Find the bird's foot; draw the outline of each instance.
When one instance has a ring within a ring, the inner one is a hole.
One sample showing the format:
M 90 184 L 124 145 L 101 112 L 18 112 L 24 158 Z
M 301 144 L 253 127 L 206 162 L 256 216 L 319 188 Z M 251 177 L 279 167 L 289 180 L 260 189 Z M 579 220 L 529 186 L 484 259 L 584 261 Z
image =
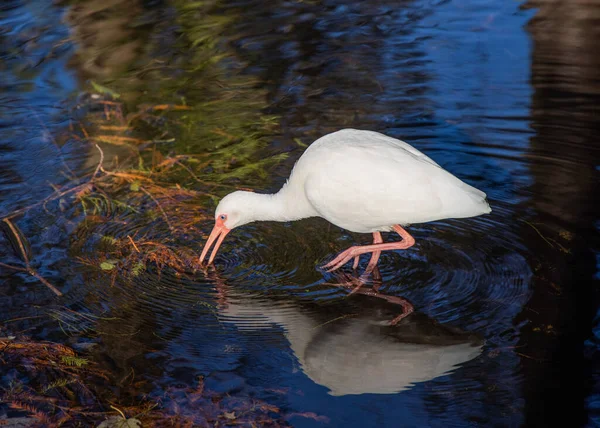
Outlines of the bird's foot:
M 360 258 L 360 255 L 365 253 L 364 247 L 354 246 L 339 254 L 334 260 L 323 266 L 323 267 L 328 273 L 338 269 L 353 258 L 353 270 L 357 270 Z M 373 251 L 371 258 L 365 270 L 360 277 L 363 282 L 367 280 L 371 273 L 375 273 L 375 279 L 380 280 L 381 278 L 377 269 L 377 262 L 381 253 L 380 251 Z
M 353 246 L 342 252 L 337 256 L 330 262 L 323 266 L 323 267 L 327 272 L 331 272 L 337 270 L 349 261 L 354 258 L 354 262 L 353 267 L 355 270 L 358 265 L 359 256 L 362 254 L 360 246 Z
M 366 280 L 362 277 L 364 276 L 358 277 L 342 272 L 334 274 L 339 282 L 332 283 L 330 284 L 350 290 L 348 295 L 352 295 L 356 293 L 366 284 Z

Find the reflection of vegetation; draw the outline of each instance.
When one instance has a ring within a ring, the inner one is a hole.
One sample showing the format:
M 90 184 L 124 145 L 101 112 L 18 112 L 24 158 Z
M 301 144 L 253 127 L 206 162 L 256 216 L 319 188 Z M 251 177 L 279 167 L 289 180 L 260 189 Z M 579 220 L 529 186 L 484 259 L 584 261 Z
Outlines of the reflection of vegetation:
M 80 63 L 83 74 L 92 73 L 91 95 L 79 97 L 77 116 L 81 119 L 55 140 L 59 142 L 68 141 L 90 150 L 91 160 L 80 168 L 62 162 L 69 181 L 40 202 L 1 217 L 5 233 L 15 249 L 15 260 L 0 267 L 30 274 L 60 295 L 60 291 L 33 269 L 26 238 L 16 224 L 23 213 L 30 212 L 52 215 L 70 225 L 70 253 L 82 266 L 89 266 L 106 281 L 96 282 L 100 286 L 127 286 L 128 281 L 148 270 L 159 274 L 165 268 L 182 275 L 193 271 L 197 262 L 196 245 L 203 235 L 197 224 L 210 217 L 204 207 L 241 182 L 255 184 L 266 177 L 269 168 L 284 158 L 285 154 L 269 151 L 267 141 L 277 130 L 277 118 L 264 113 L 267 98 L 257 81 L 240 73 L 241 67 L 223 43 L 223 31 L 232 17 L 218 13 L 216 1 L 190 2 L 174 0 L 171 6 L 175 25 L 159 25 L 157 32 L 174 31 L 169 35 L 174 44 L 166 51 L 159 47 L 161 35 L 142 43 L 136 38 L 136 46 L 144 46 L 143 53 L 153 52 L 154 59 L 113 65 L 105 63 L 98 73 Z M 276 407 L 248 398 L 222 397 L 205 389 L 201 379 L 189 387 L 168 390 L 160 403 L 140 398 L 141 392 L 152 388 L 140 373 L 130 389 L 126 404 L 119 404 L 107 384 L 114 387 L 116 380 L 98 367 L 91 356 L 81 357 L 64 345 L 26 340 L 4 342 L 0 339 L 1 358 L 20 370 L 14 377 L 16 383 L 0 392 L 12 407 L 27 412 L 45 426 L 80 423 L 100 423 L 108 414 L 137 419 L 158 426 L 221 426 L 225 425 L 276 426 L 281 424 Z M 85 22 L 119 19 L 118 9 L 97 1 L 73 1 Z M 85 62 L 94 57 L 93 34 L 111 26 L 77 24 L 80 28 L 72 33 L 72 39 L 79 47 L 78 57 Z M 57 318 L 57 322 L 71 332 L 85 324 L 85 333 L 92 332 L 95 320 L 87 317 L 82 324 L 74 312 L 69 319 Z M 143 68 L 131 71 L 133 63 L 146 63 Z M 120 55 L 106 55 L 106 61 Z M 77 39 L 85 32 L 86 40 Z
M 114 286 L 118 279 L 134 278 L 152 266 L 159 275 L 165 267 L 179 273 L 190 272 L 196 267 L 198 257 L 194 250 L 177 245 L 181 235 L 201 236 L 201 231 L 195 227 L 204 217 L 198 209 L 198 202 L 217 197 L 209 192 L 216 188 L 233 186 L 218 180 L 209 183 L 194 167 L 207 162 L 210 155 L 191 155 L 163 154 L 157 150 L 158 140 L 144 139 L 132 124 L 141 121 L 152 122 L 161 113 L 168 111 L 188 112 L 190 108 L 179 105 L 145 105 L 133 114 L 125 116 L 123 104 L 96 96 L 89 99 L 87 125 L 70 135 L 84 144 L 103 144 L 104 151 L 98 146 L 99 157 L 92 170 L 72 180 L 42 201 L 3 217 L 5 232 L 14 244 L 16 254 L 27 264 L 22 270 L 30 269 L 26 239 L 12 220 L 27 211 L 43 208 L 47 211 L 59 209 L 73 221 L 79 221 L 71 240 L 71 250 L 83 264 L 92 266 L 98 274 L 108 276 Z M 103 385 L 115 383 L 110 373 L 99 369 L 92 359 L 79 356 L 71 349 L 61 344 L 25 340 L 0 342 L 4 360 L 12 367 L 23 367 L 25 371 L 15 374 L 17 380 L 1 391 L 3 401 L 36 419 L 41 426 L 58 426 L 78 423 L 97 424 L 117 410 L 123 416 L 113 417 L 107 426 L 118 426 L 119 421 L 141 421 L 143 426 L 205 426 L 245 425 L 264 426 L 282 426 L 276 407 L 253 399 L 224 397 L 204 389 L 202 379 L 196 385 L 167 391 L 160 402 L 139 398 L 134 391 L 140 390 L 144 381 L 137 382 L 127 405 L 115 406 L 116 400 Z M 119 161 L 106 158 L 111 146 L 126 146 L 129 159 Z M 191 182 L 204 190 L 189 189 L 177 183 L 183 177 L 192 177 Z M 171 124 L 172 117 L 161 117 L 162 124 Z M 112 230 L 115 224 L 128 226 L 122 230 Z M 38 274 L 38 279 L 49 286 L 53 286 Z M 63 325 L 67 321 L 56 318 Z
M 202 236 L 195 226 L 203 217 L 200 204 L 234 188 L 237 181 L 252 182 L 265 177 L 269 167 L 287 156 L 266 151 L 267 138 L 273 134 L 277 126 L 276 118 L 262 113 L 266 106 L 265 93 L 254 79 L 244 75 L 239 71 L 241 67 L 223 43 L 222 32 L 234 16 L 226 16 L 217 11 L 218 1 L 194 2 L 174 1 L 177 40 L 173 49 L 179 56 L 154 62 L 135 73 L 135 85 L 130 86 L 131 76 L 115 76 L 94 83 L 94 89 L 108 98 L 92 101 L 101 108 L 91 108 L 85 120 L 94 124 L 85 137 L 89 140 L 107 146 L 128 147 L 132 154 L 128 169 L 102 170 L 105 186 L 99 191 L 84 195 L 78 200 L 86 218 L 74 243 L 75 253 L 90 252 L 89 239 L 78 239 L 85 236 L 115 239 L 111 247 L 104 246 L 104 257 L 85 256 L 85 263 L 97 265 L 115 280 L 115 275 L 134 276 L 151 264 L 160 268 L 171 267 L 180 272 L 194 267 L 195 252 L 178 248 L 178 238 L 184 234 Z M 131 234 L 112 234 L 110 222 L 127 221 Z M 165 224 L 169 230 L 169 235 L 160 232 Z M 123 104 L 115 102 L 114 95 L 124 100 Z M 140 85 L 146 85 L 140 98 Z M 101 218 L 111 217 L 109 223 Z
M 157 25 L 155 35 L 144 42 L 144 51 L 152 56 L 142 68 L 125 73 L 116 71 L 94 77 L 93 91 L 105 95 L 118 95 L 128 109 L 140 111 L 144 104 L 154 106 L 167 103 L 188 107 L 186 112 L 163 111 L 173 120 L 164 123 L 162 117 L 131 114 L 128 124 L 152 139 L 171 140 L 171 144 L 156 149 L 173 148 L 180 154 L 190 154 L 189 162 L 196 164 L 193 169 L 207 181 L 222 182 L 227 179 L 247 179 L 265 177 L 265 169 L 284 158 L 286 154 L 275 154 L 264 151 L 267 140 L 276 130 L 278 118 L 264 114 L 266 103 L 266 93 L 255 79 L 241 72 L 242 66 L 231 53 L 224 40 L 223 34 L 227 26 L 241 11 L 224 13 L 219 10 L 219 1 L 213 0 L 198 2 L 172 1 L 164 13 L 173 17 L 173 23 Z M 123 20 L 117 10 L 124 8 L 93 1 L 83 1 L 76 5 L 77 10 L 97 29 L 110 29 Z M 93 45 L 94 41 L 101 43 L 103 38 L 79 37 L 76 30 L 73 35 L 80 56 L 81 50 L 90 51 L 86 56 L 98 56 L 105 45 Z M 75 19 L 70 25 L 80 28 L 80 24 Z M 171 41 L 167 50 L 163 44 L 165 39 Z M 107 69 L 117 69 L 121 67 L 107 64 Z M 195 157 L 201 153 L 201 162 Z M 141 6 L 134 1 L 136 9 Z M 145 62 L 138 58 L 137 63 Z M 211 155 L 206 158 L 207 150 Z
M 264 178 L 266 168 L 285 158 L 285 154 L 270 156 L 260 151 L 265 147 L 267 138 L 273 134 L 277 126 L 277 118 L 263 113 L 266 106 L 266 92 L 258 87 L 259 82 L 238 72 L 240 66 L 235 59 L 224 47 L 221 35 L 233 16 L 224 16 L 215 11 L 218 2 L 212 1 L 190 3 L 182 0 L 174 2 L 177 12 L 177 20 L 182 36 L 179 41 L 183 48 L 191 52 L 184 79 L 171 80 L 164 88 L 176 93 L 185 94 L 184 100 L 194 108 L 180 119 L 186 124 L 178 128 L 176 134 L 179 146 L 195 150 L 204 148 L 211 150 L 210 171 L 203 171 L 207 179 L 220 181 L 232 178 L 249 179 L 252 175 Z
M 67 136 L 55 140 L 76 140 L 96 151 L 90 143 L 99 144 L 108 152 L 114 150 L 112 169 L 100 159 L 94 164 L 95 170 L 77 177 L 65 163 L 65 174 L 72 178 L 71 182 L 59 188 L 42 202 L 2 217 L 3 222 L 12 227 L 6 234 L 12 242 L 19 243 L 21 249 L 15 253 L 26 266 L 2 263 L 2 267 L 32 274 L 59 295 L 59 291 L 32 268 L 22 248 L 28 240 L 15 233 L 17 216 L 31 209 L 48 208 L 53 203 L 69 221 L 85 219 L 78 230 L 78 239 L 83 231 L 101 236 L 108 223 L 127 222 L 130 230 L 138 230 L 150 223 L 164 222 L 170 230 L 169 237 L 144 234 L 135 236 L 112 236 L 117 240 L 140 241 L 135 253 L 142 254 L 139 247 L 150 248 L 149 241 L 156 244 L 150 252 L 119 266 L 137 274 L 151 259 L 156 265 L 177 267 L 190 266 L 191 252 L 184 257 L 174 246 L 177 236 L 185 233 L 201 235 L 194 226 L 202 217 L 198 202 L 217 198 L 224 191 L 229 191 L 237 181 L 251 182 L 265 177 L 268 168 L 287 156 L 266 151 L 268 137 L 274 134 L 277 124 L 276 118 L 263 113 L 266 106 L 265 93 L 254 79 L 242 74 L 240 65 L 224 44 L 222 35 L 227 25 L 234 17 L 218 12 L 218 1 L 188 2 L 175 0 L 172 4 L 176 26 L 159 26 L 159 32 L 171 31 L 177 58 L 160 58 L 137 71 L 125 75 L 112 73 L 100 75 L 90 83 L 96 93 L 80 104 L 87 112 L 79 125 L 71 126 Z M 105 5 L 95 0 L 71 3 L 71 8 L 97 24 L 90 27 L 100 31 L 112 18 L 121 23 L 117 2 Z M 99 50 L 89 33 L 85 39 L 75 30 L 71 35 L 81 50 Z M 124 257 L 122 245 L 111 258 L 98 261 L 110 275 L 115 275 L 112 259 Z M 72 242 L 82 250 L 82 238 Z M 152 43 L 148 43 L 145 52 L 153 52 Z M 65 209 L 69 201 L 76 208 Z M 130 161 L 117 158 L 125 155 Z
M 136 275 L 151 262 L 160 269 L 168 266 L 180 271 L 191 268 L 197 256 L 194 252 L 176 248 L 170 245 L 178 234 L 187 233 L 200 234 L 195 225 L 202 217 L 190 201 L 204 193 L 188 189 L 175 184 L 170 184 L 168 180 L 175 164 L 189 170 L 181 156 L 153 158 L 158 159 L 155 165 L 144 167 L 142 150 L 132 147 L 132 152 L 139 160 L 137 169 L 120 167 L 112 170 L 104 168 L 104 151 L 97 146 L 100 153 L 99 161 L 93 172 L 74 179 L 68 184 L 58 189 L 44 200 L 3 217 L 4 231 L 14 245 L 15 252 L 24 263 L 25 267 L 0 263 L 2 267 L 18 271 L 24 271 L 35 277 L 59 295 L 60 291 L 37 273 L 31 266 L 27 249 L 27 240 L 11 219 L 29 210 L 41 208 L 48 210 L 52 202 L 59 200 L 59 207 L 75 219 L 84 217 L 76 235 L 83 237 L 96 235 L 104 226 L 116 223 L 139 223 L 151 224 L 164 221 L 171 234 L 160 242 L 143 236 L 134 238 L 128 235 L 123 237 L 126 246 L 135 250 L 127 254 L 119 236 L 112 237 L 115 253 L 112 257 L 127 260 L 118 271 L 106 258 L 98 260 L 100 268 L 107 271 L 112 270 L 113 282 L 117 272 L 127 270 L 128 274 Z M 120 132 L 130 131 L 130 127 L 105 124 L 114 118 L 122 119 L 122 115 L 112 113 L 106 106 L 120 109 L 120 105 L 112 102 L 102 103 L 106 108 L 89 116 L 97 125 L 94 129 L 104 132 L 108 129 L 116 129 Z M 94 135 L 82 128 L 83 134 L 87 140 L 113 141 L 120 138 L 128 138 L 128 144 L 137 139 L 116 135 Z M 74 239 L 74 251 L 78 248 L 85 239 Z M 66 199 L 72 202 L 72 208 L 65 207 Z M 126 217 L 129 213 L 139 214 L 133 219 Z

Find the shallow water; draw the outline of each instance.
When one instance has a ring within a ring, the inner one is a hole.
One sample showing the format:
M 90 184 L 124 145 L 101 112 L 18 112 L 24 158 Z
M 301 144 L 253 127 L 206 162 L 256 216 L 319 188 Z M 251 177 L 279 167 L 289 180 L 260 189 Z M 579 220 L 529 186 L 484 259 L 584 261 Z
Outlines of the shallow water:
M 600 7 L 592 2 L 414 1 L 227 2 L 210 13 L 225 20 L 217 41 L 227 53 L 223 75 L 214 76 L 214 94 L 234 72 L 257 80 L 234 108 L 171 131 L 176 141 L 160 150 L 195 156 L 216 149 L 202 128 L 264 115 L 277 118 L 266 146 L 256 148 L 257 157 L 289 155 L 270 168 L 268 178 L 252 175 L 238 184 L 264 191 L 277 191 L 306 144 L 326 133 L 345 127 L 372 129 L 405 140 L 468 183 L 488 193 L 492 215 L 410 226 L 418 245 L 407 251 L 382 254 L 378 296 L 348 295 L 339 276 L 322 272 L 318 267 L 352 243 L 368 242 L 369 236 L 347 233 L 316 218 L 290 224 L 258 223 L 229 234 L 212 269 L 182 279 L 167 272 L 144 271 L 132 283 L 111 285 L 107 276 L 75 261 L 78 256 L 94 257 L 98 249 L 88 243 L 73 254 L 75 220 L 37 210 L 19 218 L 18 225 L 30 241 L 38 271 L 65 292 L 57 299 L 34 279 L 0 270 L 0 325 L 35 337 L 80 345 L 94 332 L 95 357 L 123 381 L 132 373 L 151 381 L 150 397 L 159 399 L 170 385 L 187 385 L 204 375 L 207 387 L 218 392 L 255 397 L 280 407 L 292 426 L 543 426 L 567 415 L 571 427 L 600 421 L 595 359 L 600 332 L 593 322 L 598 294 L 598 209 L 593 202 L 598 184 L 597 110 L 600 94 L 596 48 Z M 90 78 L 119 91 L 127 104 L 182 102 L 200 110 L 208 95 L 195 85 L 198 76 L 187 64 L 196 52 L 181 41 L 185 27 L 202 17 L 182 2 L 89 1 L 72 4 L 9 1 L 0 6 L 0 157 L 0 213 L 4 214 L 38 201 L 67 181 L 63 160 L 75 172 L 91 171 L 98 162 L 94 148 L 59 136 L 74 123 L 86 123 L 81 92 L 90 90 Z M 167 224 L 159 219 L 146 224 L 132 212 L 125 223 L 107 223 L 100 232 L 115 237 L 150 231 L 157 239 L 171 235 Z M 173 237 L 179 245 L 200 248 L 213 224 L 202 220 L 200 234 Z M 410 300 L 416 311 L 393 328 L 385 324 L 402 310 L 393 297 Z M 5 238 L 1 260 L 16 261 Z M 191 182 L 188 186 L 207 192 L 205 185 Z M 209 189 L 223 197 L 227 188 Z M 109 155 L 125 150 L 104 147 Z

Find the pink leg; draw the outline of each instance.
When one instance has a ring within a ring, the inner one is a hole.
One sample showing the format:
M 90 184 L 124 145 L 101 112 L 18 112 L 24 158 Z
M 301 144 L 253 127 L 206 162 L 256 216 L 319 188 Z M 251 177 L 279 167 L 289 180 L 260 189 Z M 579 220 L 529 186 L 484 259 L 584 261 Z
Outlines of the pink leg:
M 367 269 L 365 273 L 370 273 L 376 265 L 379 257 L 381 253 L 380 251 L 376 251 L 372 253 L 371 259 L 368 265 Z M 383 243 L 383 239 L 380 232 L 373 232 L 373 244 Z M 356 270 L 359 262 L 360 256 L 354 257 L 353 270 Z
M 329 272 L 339 269 L 341 267 L 351 259 L 366 253 L 373 253 L 369 265 L 373 262 L 373 258 L 377 257 L 374 262 L 375 265 L 381 251 L 401 249 L 406 249 L 414 245 L 415 241 L 414 238 L 399 225 L 394 225 L 392 229 L 402 237 L 402 241 L 398 242 L 373 244 L 374 245 L 357 246 L 353 246 L 339 254 L 334 260 L 323 266 L 323 268 L 328 269 Z
M 372 272 L 376 266 L 381 253 L 381 251 L 374 251 L 371 256 L 371 258 L 366 269 L 361 276 L 358 281 L 357 286 L 349 294 L 353 294 L 359 290 L 362 286 L 364 282 Z M 373 244 L 379 244 L 383 243 L 383 239 L 380 232 L 373 232 Z M 354 264 L 353 269 L 355 269 L 358 264 L 357 262 L 360 256 L 354 257 Z M 379 288 L 377 285 L 377 289 Z
M 374 251 L 371 256 L 371 258 L 363 275 L 367 275 L 371 273 L 377 264 L 379 258 L 381 254 L 381 251 Z M 380 232 L 374 232 L 373 235 L 374 237 L 373 244 L 381 244 L 384 242 Z

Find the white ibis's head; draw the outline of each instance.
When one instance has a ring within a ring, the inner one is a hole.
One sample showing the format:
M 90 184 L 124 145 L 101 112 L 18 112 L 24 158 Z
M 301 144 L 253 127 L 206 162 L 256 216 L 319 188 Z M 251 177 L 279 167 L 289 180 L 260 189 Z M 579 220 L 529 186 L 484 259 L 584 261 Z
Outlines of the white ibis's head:
M 254 221 L 256 199 L 259 195 L 251 192 L 241 191 L 236 191 L 224 197 L 219 203 L 215 212 L 215 224 L 211 233 L 203 249 L 200 259 L 201 264 L 212 245 L 216 239 L 216 243 L 207 264 L 211 264 L 218 250 L 226 235 L 234 228 Z

